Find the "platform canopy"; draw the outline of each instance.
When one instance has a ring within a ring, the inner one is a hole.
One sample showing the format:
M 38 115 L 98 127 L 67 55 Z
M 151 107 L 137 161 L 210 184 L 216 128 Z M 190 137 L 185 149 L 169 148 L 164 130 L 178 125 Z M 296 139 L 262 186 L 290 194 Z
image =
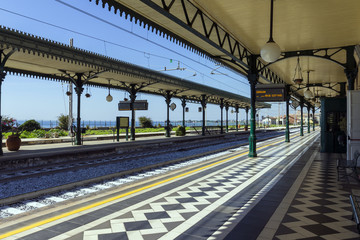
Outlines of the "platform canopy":
M 0 30 L 0 49 L 2 52 L 2 62 L 6 58 L 4 70 L 11 73 L 53 80 L 68 81 L 75 81 L 80 80 L 82 84 L 114 89 L 129 90 L 133 85 L 140 92 L 161 95 L 169 93 L 174 97 L 180 98 L 184 97 L 188 100 L 193 101 L 200 101 L 205 94 L 208 103 L 219 104 L 222 100 L 230 106 L 242 108 L 250 107 L 250 99 L 239 95 L 218 89 L 202 85 L 159 72 L 151 70 L 125 62 L 69 46 L 31 35 L 1 27 Z M 258 103 L 256 108 L 268 108 L 272 105 L 265 103 Z
M 270 31 L 270 10 L 271 0 L 125 0 L 96 0 L 95 2 L 121 15 L 125 14 L 144 26 L 191 48 L 199 53 L 218 61 L 242 74 L 247 75 L 256 68 L 260 75 L 259 83 L 279 83 L 291 85 L 293 96 L 303 96 L 307 86 L 317 96 L 336 96 L 345 94 L 346 85 L 358 75 L 357 57 L 354 58 L 354 49 L 360 42 L 360 0 L 354 0 L 303 0 L 299 1 L 281 0 L 274 1 L 273 16 L 273 39 L 280 47 L 282 53 L 279 60 L 269 65 L 259 56 L 260 50 L 269 39 Z M 303 78 L 301 85 L 294 83 L 294 78 L 298 56 Z M 307 83 L 309 71 L 309 85 Z

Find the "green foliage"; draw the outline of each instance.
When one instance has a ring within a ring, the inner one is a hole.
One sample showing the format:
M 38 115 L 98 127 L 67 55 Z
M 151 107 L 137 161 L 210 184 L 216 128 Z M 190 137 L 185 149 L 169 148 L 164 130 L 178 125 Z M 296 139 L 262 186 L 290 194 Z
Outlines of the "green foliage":
M 56 133 L 60 136 L 68 136 L 68 132 L 64 130 L 60 129 L 51 129 L 48 131 L 52 136 L 55 132 Z
M 34 120 L 34 119 L 30 119 L 32 120 L 29 120 L 20 125 L 19 128 L 20 131 L 28 131 L 30 132 L 36 130 L 41 129 L 40 123 Z
M 186 134 L 186 128 L 182 126 L 178 126 L 178 128 L 176 130 L 176 136 L 185 136 Z
M 137 133 L 152 132 L 163 132 L 166 130 L 163 128 L 136 128 L 135 131 Z
M 151 119 L 152 118 L 148 118 L 144 116 L 140 116 L 142 117 L 139 117 L 139 121 L 142 128 L 153 128 L 153 123 Z
M 113 134 L 113 131 L 111 129 L 107 130 L 95 130 L 89 129 L 87 130 L 86 131 L 86 135 L 102 135 Z M 120 129 L 120 133 L 125 132 L 125 129 Z
M 59 126 L 59 128 L 63 130 L 67 130 L 68 128 L 69 123 L 69 119 L 68 115 L 66 115 L 60 114 L 62 115 L 58 116 Z
M 45 137 L 45 135 L 46 131 L 42 129 L 40 129 L 32 131 L 32 133 L 35 137 L 36 138 L 41 138 Z

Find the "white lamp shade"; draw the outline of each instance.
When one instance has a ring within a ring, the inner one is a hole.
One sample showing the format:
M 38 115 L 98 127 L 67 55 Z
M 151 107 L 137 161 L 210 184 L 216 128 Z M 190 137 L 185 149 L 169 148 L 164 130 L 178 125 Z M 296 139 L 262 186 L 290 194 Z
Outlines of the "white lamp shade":
M 106 98 L 107 103 L 108 102 L 112 102 L 113 98 L 109 93 Z
M 307 99 L 309 99 L 313 98 L 313 94 L 308 88 L 304 93 L 304 97 Z
M 268 41 L 261 49 L 260 52 L 261 58 L 267 62 L 273 62 L 277 60 L 280 56 L 281 54 L 281 50 L 279 46 L 279 45 L 272 41 Z

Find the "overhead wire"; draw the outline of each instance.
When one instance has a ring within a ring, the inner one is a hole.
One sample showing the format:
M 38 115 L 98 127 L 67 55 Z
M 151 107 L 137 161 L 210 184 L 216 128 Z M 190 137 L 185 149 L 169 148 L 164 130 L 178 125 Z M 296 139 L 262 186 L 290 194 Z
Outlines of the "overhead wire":
M 142 51 L 137 49 L 126 46 L 97 37 L 67 28 L 47 22 L 31 17 L 18 13 L 5 9 L 0 7 L 0 10 L 34 21 L 56 28 L 76 34 L 99 41 L 103 42 L 105 46 L 106 43 L 133 51 L 140 53 L 147 54 L 159 58 L 168 60 L 170 58 L 160 55 Z M 172 52 L 180 56 L 198 64 L 206 68 L 211 69 L 211 67 L 205 64 L 195 60 L 185 55 L 175 51 L 172 49 L 151 40 L 133 32 L 98 17 L 92 14 L 86 12 L 82 10 L 64 2 L 60 0 L 54 0 L 66 6 L 82 13 L 88 16 L 96 19 L 104 23 L 111 25 L 111 26 L 136 36 L 157 46 Z M 233 89 L 234 87 L 224 83 L 224 82 L 215 79 L 205 74 L 204 75 L 208 78 Z M 232 76 L 226 75 L 226 77 L 243 84 L 248 85 L 240 80 Z M 184 63 L 183 64 L 197 72 L 200 72 L 187 65 Z M 180 60 L 173 59 L 173 60 L 181 62 Z M 245 91 L 237 90 L 243 92 Z

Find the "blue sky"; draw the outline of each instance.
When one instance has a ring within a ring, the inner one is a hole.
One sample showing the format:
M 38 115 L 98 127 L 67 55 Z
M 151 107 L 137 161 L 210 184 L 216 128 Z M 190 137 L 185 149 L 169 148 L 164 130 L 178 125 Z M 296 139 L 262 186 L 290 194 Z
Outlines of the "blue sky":
M 109 11 L 87 0 L 72 1 L 68 0 L 38 0 L 34 1 L 22 0 L 0 0 L 0 21 L 1 25 L 60 42 L 68 44 L 70 38 L 74 38 L 74 46 L 83 49 L 159 71 L 165 69 L 175 69 L 179 65 L 186 70 L 165 71 L 166 73 L 202 84 L 249 97 L 249 88 L 247 79 L 214 63 L 175 44 Z M 68 88 L 68 84 L 30 78 L 8 75 L 3 83 L 2 92 L 2 115 L 10 116 L 20 120 L 32 119 L 43 120 L 54 120 L 61 114 L 68 114 L 68 99 L 65 93 Z M 129 95 L 123 91 L 112 91 L 114 99 L 111 103 L 106 102 L 105 98 L 108 93 L 105 89 L 90 88 L 91 98 L 82 97 L 82 120 L 113 120 L 118 116 L 129 116 L 129 112 L 118 112 L 117 107 L 118 102 Z M 147 99 L 149 103 L 149 111 L 137 111 L 136 116 L 146 116 L 155 121 L 164 121 L 166 117 L 166 105 L 163 97 L 150 95 L 141 93 L 137 99 Z M 285 108 L 283 104 L 273 104 L 272 109 L 260 110 L 260 116 L 274 115 L 284 114 Z M 220 120 L 220 106 L 209 104 L 207 110 L 207 120 Z M 197 111 L 199 104 L 188 104 L 190 110 L 185 119 L 200 120 L 202 115 Z M 182 120 L 181 102 L 177 99 L 172 100 L 178 106 L 170 115 L 170 120 Z M 101 19 L 102 21 L 63 4 L 69 4 Z M 239 119 L 245 119 L 245 112 L 241 109 Z M 235 119 L 235 114 L 229 113 L 229 119 Z M 214 75 L 210 73 L 217 68 Z M 73 108 L 77 109 L 75 103 Z

